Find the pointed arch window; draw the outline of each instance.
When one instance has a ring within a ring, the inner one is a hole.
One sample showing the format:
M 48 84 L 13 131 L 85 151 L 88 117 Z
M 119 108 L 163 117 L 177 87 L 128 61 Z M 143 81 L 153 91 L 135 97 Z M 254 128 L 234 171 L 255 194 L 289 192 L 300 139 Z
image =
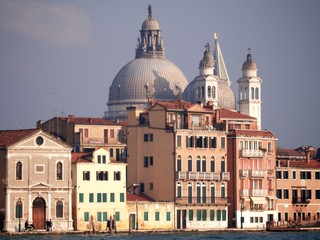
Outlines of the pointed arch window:
M 22 180 L 22 162 L 20 161 L 16 163 L 16 180 Z
M 208 98 L 211 98 L 211 86 L 208 86 L 207 91 Z
M 221 183 L 221 198 L 225 198 L 226 196 L 226 188 L 225 183 Z
M 190 182 L 188 182 L 188 203 L 192 203 L 192 183 Z
M 57 180 L 62 180 L 63 174 L 63 166 L 61 162 L 58 162 L 56 166 L 56 174 Z
M 254 94 L 255 92 L 254 87 L 251 87 L 251 99 L 254 99 Z
M 192 157 L 190 154 L 188 157 L 188 172 L 191 172 L 192 170 Z
M 210 188 L 211 196 L 211 203 L 215 203 L 215 185 L 212 181 Z
M 201 185 L 202 191 L 202 203 L 206 203 L 207 201 L 206 202 L 207 199 L 206 192 L 207 190 L 205 181 L 204 183 L 203 181 Z
M 215 157 L 213 156 L 211 156 L 210 166 L 210 170 L 211 172 L 215 172 Z
M 56 218 L 63 218 L 63 202 L 60 200 L 59 199 L 56 203 Z
M 197 169 L 196 170 L 197 172 L 201 172 L 201 160 L 200 156 L 197 156 L 196 163 L 196 167 Z
M 203 156 L 202 159 L 202 172 L 206 172 L 206 156 Z
M 255 99 L 259 99 L 259 89 L 257 86 L 255 89 Z
M 197 182 L 196 185 L 196 195 L 197 203 L 201 203 L 201 186 L 200 182 Z
M 220 171 L 223 172 L 227 171 L 226 170 L 225 162 L 225 158 L 223 155 L 221 158 L 221 167 Z
M 177 198 L 181 198 L 182 196 L 182 189 L 181 182 L 178 182 L 177 185 Z

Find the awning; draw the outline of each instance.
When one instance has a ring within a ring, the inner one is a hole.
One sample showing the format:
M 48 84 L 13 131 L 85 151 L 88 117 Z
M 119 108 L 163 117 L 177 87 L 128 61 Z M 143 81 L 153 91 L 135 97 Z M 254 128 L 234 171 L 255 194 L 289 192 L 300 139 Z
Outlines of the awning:
M 267 196 L 268 199 L 272 199 L 273 200 L 278 198 L 275 196 Z
M 251 200 L 247 197 L 242 197 L 240 198 L 244 201 L 249 201 Z
M 266 204 L 266 200 L 265 197 L 251 197 L 250 199 L 252 200 L 254 204 Z

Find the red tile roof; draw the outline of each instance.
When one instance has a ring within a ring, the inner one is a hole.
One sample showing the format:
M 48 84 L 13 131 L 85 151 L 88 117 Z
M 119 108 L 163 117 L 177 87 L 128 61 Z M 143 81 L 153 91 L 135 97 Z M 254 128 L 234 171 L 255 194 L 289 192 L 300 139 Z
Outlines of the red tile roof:
M 239 130 L 233 129 L 229 131 L 228 136 L 240 136 L 257 137 L 265 137 L 270 138 L 275 137 L 273 133 L 267 130 Z
M 138 195 L 127 192 L 126 197 L 127 195 L 127 201 L 131 201 L 146 202 L 146 201 L 150 202 L 154 202 L 154 200 L 145 195 L 141 194 Z
M 88 163 L 92 162 L 92 153 L 78 152 L 73 152 L 72 155 L 71 159 L 71 163 L 84 163 L 82 162 Z
M 33 134 L 41 130 L 34 128 L 36 129 L 32 129 L 14 130 L 0 130 L 0 146 L 1 148 L 8 147 L 15 143 L 28 137 Z
M 192 103 L 182 100 L 173 100 L 171 101 L 158 101 L 153 104 L 151 108 L 156 105 L 159 105 L 167 109 L 187 109 L 192 106 Z
M 239 119 L 252 120 L 256 120 L 256 118 L 243 114 L 242 114 L 238 112 L 229 110 L 230 109 L 226 109 L 222 108 L 224 109 L 217 109 L 216 111 L 219 113 L 220 119 Z
M 310 160 L 310 163 L 307 163 L 306 160 L 288 160 L 290 161 L 285 160 L 281 160 L 280 163 L 280 167 L 289 167 L 296 168 L 313 169 L 320 169 L 320 162 L 316 160 Z
M 111 121 L 104 118 L 90 117 L 79 117 L 70 116 L 66 117 L 58 117 L 58 119 L 60 119 L 64 121 L 67 121 L 71 123 L 85 125 L 108 125 L 123 126 L 124 123 L 120 123 Z

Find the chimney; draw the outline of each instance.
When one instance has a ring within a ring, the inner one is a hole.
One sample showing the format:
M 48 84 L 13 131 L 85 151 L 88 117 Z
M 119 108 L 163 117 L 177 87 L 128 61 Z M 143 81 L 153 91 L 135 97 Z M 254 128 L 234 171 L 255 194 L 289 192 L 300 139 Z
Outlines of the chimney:
M 308 146 L 305 150 L 306 157 L 306 161 L 309 165 L 310 163 L 310 149 Z

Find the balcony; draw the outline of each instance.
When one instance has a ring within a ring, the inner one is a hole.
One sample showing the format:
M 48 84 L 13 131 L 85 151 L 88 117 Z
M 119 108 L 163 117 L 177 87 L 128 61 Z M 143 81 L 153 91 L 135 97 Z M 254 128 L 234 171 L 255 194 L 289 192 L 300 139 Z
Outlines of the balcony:
M 250 177 L 261 178 L 263 178 L 267 176 L 267 170 L 251 170 L 250 173 Z
M 248 176 L 249 172 L 249 170 L 241 169 L 240 172 L 240 177 L 244 177 Z
M 266 197 L 268 193 L 268 190 L 266 189 L 251 189 L 250 192 L 250 196 L 255 197 Z
M 185 205 L 216 205 L 225 206 L 230 205 L 231 201 L 230 198 L 224 197 L 225 198 L 221 197 L 183 197 L 179 198 L 176 198 L 176 204 Z
M 264 152 L 261 150 L 246 150 L 242 149 L 244 150 L 240 150 L 240 156 L 243 157 L 249 157 L 262 158 L 264 156 Z
M 229 172 L 225 173 L 213 172 L 185 172 L 179 171 L 181 172 L 176 172 L 176 176 L 177 180 L 207 180 L 216 181 L 220 181 L 220 179 L 224 180 L 228 180 L 230 179 L 230 175 Z
M 304 198 L 306 197 L 302 198 L 294 197 L 292 199 L 292 204 L 308 204 L 310 203 L 310 199 Z

